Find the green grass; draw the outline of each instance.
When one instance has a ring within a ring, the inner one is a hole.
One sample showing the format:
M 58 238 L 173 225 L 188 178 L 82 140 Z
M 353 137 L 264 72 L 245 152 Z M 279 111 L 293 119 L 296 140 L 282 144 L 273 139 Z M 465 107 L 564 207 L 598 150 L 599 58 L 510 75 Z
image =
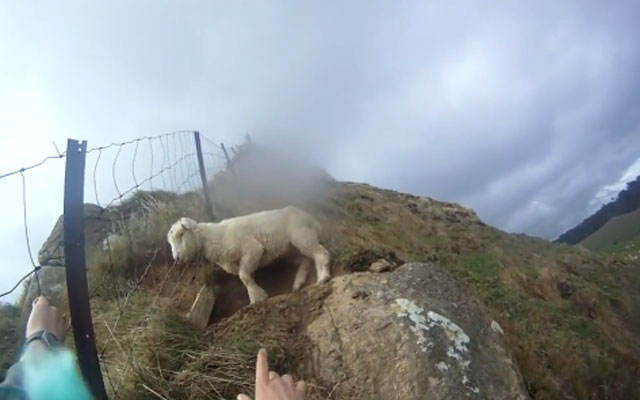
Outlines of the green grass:
M 478 281 L 489 281 L 498 278 L 502 268 L 498 259 L 489 253 L 485 252 L 472 254 L 461 257 L 460 261 L 474 279 Z
M 640 253 L 640 234 L 632 237 L 628 239 L 619 241 L 617 240 L 609 244 L 600 247 L 597 251 L 601 253 L 610 254 L 614 254 L 619 256 L 634 255 Z

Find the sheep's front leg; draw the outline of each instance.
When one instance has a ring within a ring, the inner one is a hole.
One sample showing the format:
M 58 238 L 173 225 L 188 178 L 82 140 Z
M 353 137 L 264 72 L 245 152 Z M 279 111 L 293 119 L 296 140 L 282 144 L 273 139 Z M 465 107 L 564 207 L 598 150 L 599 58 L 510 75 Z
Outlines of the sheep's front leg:
M 253 276 L 259 265 L 259 263 L 264 251 L 262 247 L 258 245 L 248 246 L 240 262 L 239 269 L 239 277 L 247 289 L 251 304 L 266 300 L 268 296 L 267 292 L 259 286 L 257 284 Z

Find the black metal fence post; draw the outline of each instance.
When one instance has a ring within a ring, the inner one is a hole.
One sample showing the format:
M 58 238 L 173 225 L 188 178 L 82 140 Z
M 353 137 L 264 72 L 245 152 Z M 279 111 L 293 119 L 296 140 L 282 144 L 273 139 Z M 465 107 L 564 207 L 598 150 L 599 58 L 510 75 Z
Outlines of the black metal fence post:
M 105 389 L 98 357 L 89 301 L 87 277 L 85 258 L 84 233 L 84 176 L 87 141 L 79 142 L 75 140 L 69 139 L 67 149 L 64 197 L 64 250 L 66 269 L 66 278 L 70 312 L 79 365 L 84 377 L 90 388 L 95 400 L 104 400 L 108 399 Z
M 195 131 L 194 136 L 198 161 L 203 190 L 205 204 L 207 215 L 211 218 L 212 222 L 217 220 L 213 211 L 213 206 L 210 198 L 210 194 L 208 188 L 208 184 L 206 172 L 204 164 L 200 135 L 199 131 Z
M 235 172 L 231 163 L 231 161 L 224 143 L 220 143 L 221 149 L 222 149 L 226 159 L 227 163 L 227 169 L 229 169 L 235 176 Z

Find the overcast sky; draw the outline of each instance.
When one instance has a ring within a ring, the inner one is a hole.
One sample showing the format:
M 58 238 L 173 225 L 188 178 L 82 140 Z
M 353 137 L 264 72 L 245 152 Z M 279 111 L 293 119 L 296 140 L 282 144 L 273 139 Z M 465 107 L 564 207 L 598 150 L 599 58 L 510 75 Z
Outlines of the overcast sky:
M 341 180 L 353 180 L 460 203 L 475 209 L 482 219 L 505 230 L 552 238 L 581 220 L 620 189 L 620 181 L 640 172 L 640 141 L 640 33 L 640 1 L 499 1 L 313 2 L 115 1 L 103 2 L 61 1 L 2 2 L 0 13 L 0 173 L 28 164 L 54 152 L 53 141 L 63 150 L 67 136 L 88 140 L 90 146 L 183 129 L 197 129 L 217 141 L 237 143 L 248 130 L 255 140 L 301 152 Z M 63 160 L 54 160 L 44 169 L 27 173 L 30 224 L 36 253 L 62 208 Z M 1 292 L 28 266 L 22 235 L 20 176 L 1 180 L 0 215 L 5 223 L 0 242 L 4 260 Z

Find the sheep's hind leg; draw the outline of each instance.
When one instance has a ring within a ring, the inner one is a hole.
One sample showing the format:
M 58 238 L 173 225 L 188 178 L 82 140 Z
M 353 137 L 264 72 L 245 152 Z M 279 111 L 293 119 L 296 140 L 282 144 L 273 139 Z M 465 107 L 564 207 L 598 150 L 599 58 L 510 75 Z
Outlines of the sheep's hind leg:
M 301 257 L 300 263 L 296 274 L 293 286 L 293 291 L 297 291 L 303 286 L 306 281 L 308 273 L 312 260 L 306 257 Z
M 329 252 L 322 245 L 318 245 L 315 250 L 313 256 L 317 273 L 317 283 L 320 284 L 327 282 L 331 279 L 330 271 L 329 267 L 330 259 Z
M 239 277 L 247 289 L 251 305 L 265 300 L 269 297 L 266 291 L 257 284 L 253 276 L 258 267 L 260 259 L 263 253 L 263 249 L 257 246 L 250 251 L 244 254 L 240 262 L 239 271 Z
M 317 241 L 317 237 L 315 232 L 306 231 L 302 231 L 292 237 L 292 244 L 304 255 L 314 260 L 314 262 L 317 274 L 317 283 L 320 284 L 329 281 L 331 277 L 329 265 L 330 263 L 330 256 L 328 250 Z

